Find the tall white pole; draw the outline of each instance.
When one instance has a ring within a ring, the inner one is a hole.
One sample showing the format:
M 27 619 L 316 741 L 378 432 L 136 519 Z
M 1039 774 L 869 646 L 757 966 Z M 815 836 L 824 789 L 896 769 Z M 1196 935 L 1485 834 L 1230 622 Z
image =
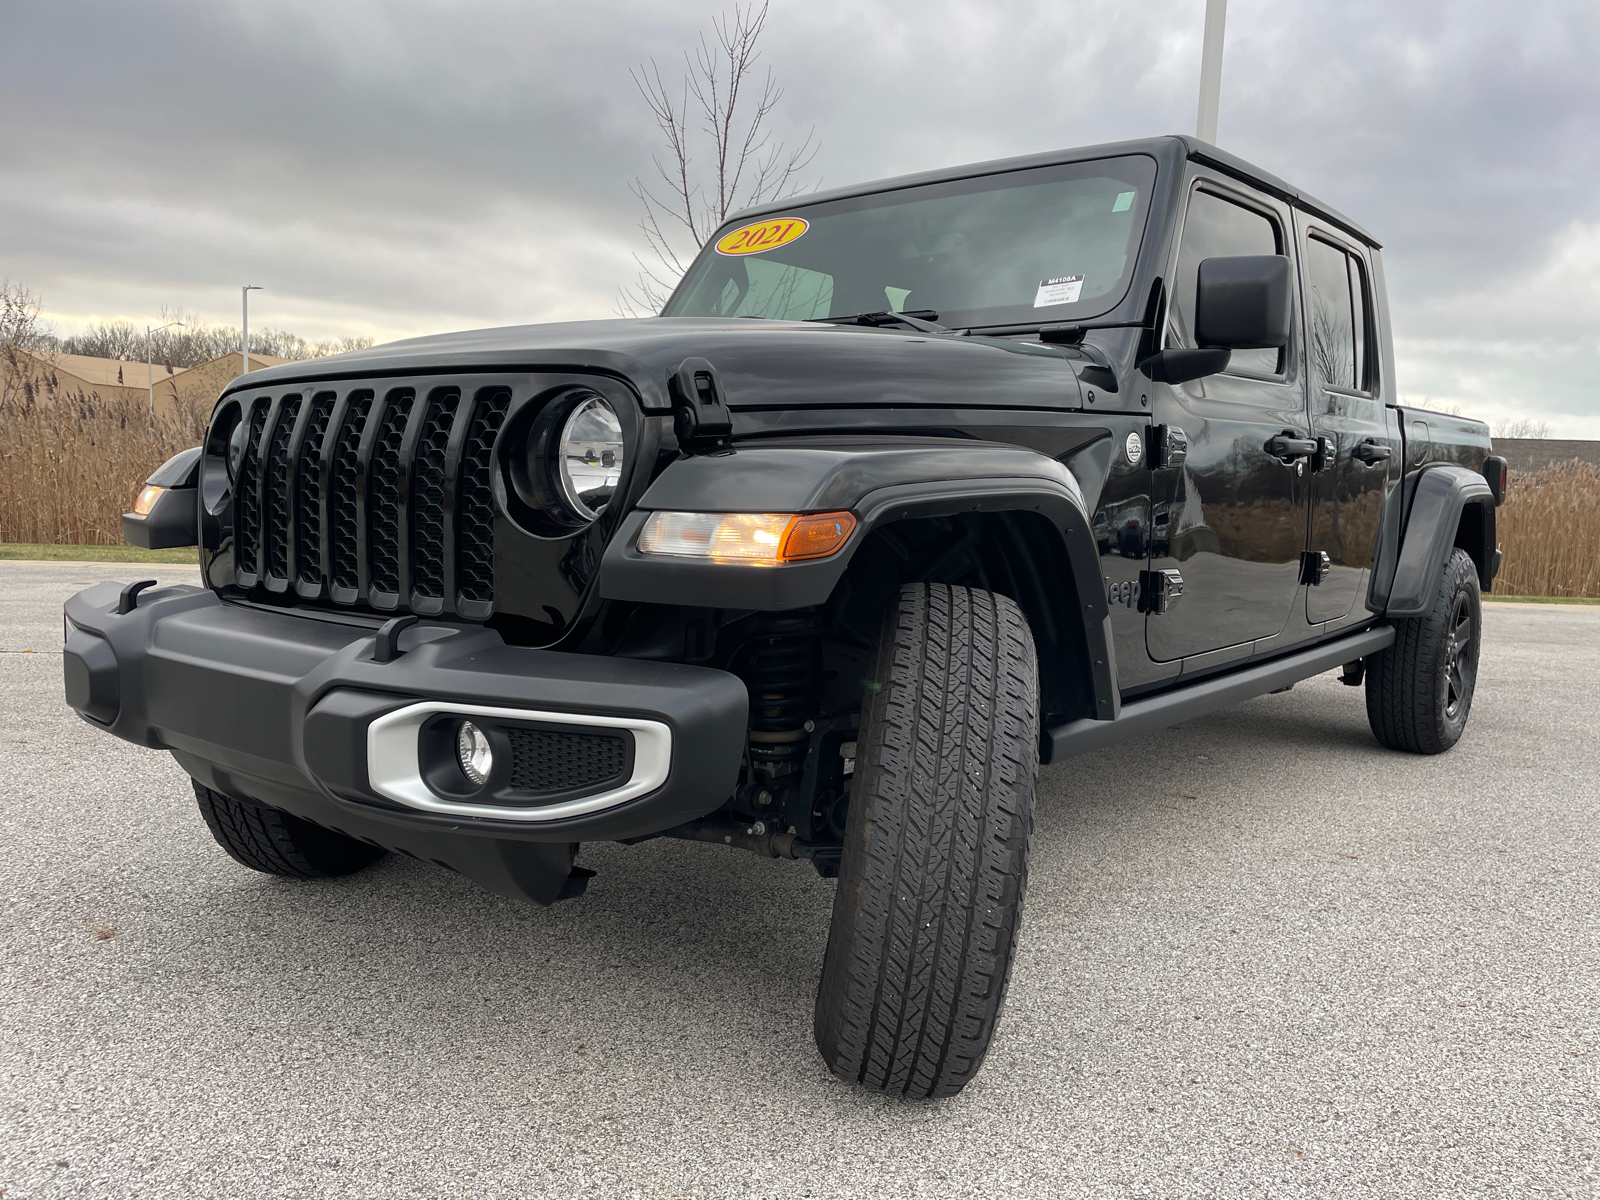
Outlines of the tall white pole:
M 154 417 L 155 413 L 153 383 L 153 361 L 152 348 L 153 332 L 167 329 L 173 327 L 183 327 L 184 322 L 169 322 L 158 329 L 147 325 L 147 376 L 149 383 L 149 405 L 150 417 Z
M 252 290 L 264 290 L 256 285 L 243 285 L 242 290 L 242 310 L 241 374 L 247 374 L 249 370 L 248 329 L 248 293 Z
M 1216 145 L 1226 11 L 1226 0 L 1206 0 L 1197 124 L 1197 137 L 1202 141 Z

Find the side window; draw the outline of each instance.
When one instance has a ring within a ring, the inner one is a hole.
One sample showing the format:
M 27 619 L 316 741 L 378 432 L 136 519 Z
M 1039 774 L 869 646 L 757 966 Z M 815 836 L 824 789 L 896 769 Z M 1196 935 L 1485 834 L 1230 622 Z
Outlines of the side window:
M 1342 248 L 1315 237 L 1308 240 L 1306 267 L 1308 283 L 1307 316 L 1312 364 L 1324 386 L 1361 391 L 1371 390 L 1371 357 L 1368 346 L 1369 292 L 1361 260 Z
M 1207 258 L 1246 255 L 1269 255 L 1285 253 L 1278 224 L 1268 216 L 1204 190 L 1193 192 L 1184 226 L 1170 308 L 1170 345 L 1194 347 L 1194 313 L 1199 263 Z M 1283 351 L 1276 349 L 1234 351 L 1228 369 L 1270 375 L 1281 373 Z

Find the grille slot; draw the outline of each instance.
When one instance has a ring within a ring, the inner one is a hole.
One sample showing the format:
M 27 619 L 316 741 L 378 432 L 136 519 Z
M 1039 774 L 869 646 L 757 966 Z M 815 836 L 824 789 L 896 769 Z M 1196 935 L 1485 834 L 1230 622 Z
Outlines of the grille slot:
M 349 400 L 344 424 L 336 441 L 329 467 L 330 574 L 333 586 L 355 593 L 360 586 L 359 555 L 361 468 L 359 448 L 374 398 L 369 392 L 353 395 Z
M 627 766 L 628 738 L 614 734 L 585 733 L 511 727 L 504 730 L 512 750 L 512 766 L 509 787 L 516 791 L 557 792 L 599 787 L 622 782 Z
M 409 514 L 411 583 L 414 597 L 442 601 L 444 594 L 444 568 L 447 549 L 446 494 L 449 474 L 448 445 L 461 397 L 458 389 L 447 389 L 436 393 L 430 401 L 417 441 L 412 464 L 412 500 Z
M 237 571 L 240 576 L 250 576 L 252 584 L 259 567 L 258 549 L 261 523 L 260 466 L 260 440 L 269 410 L 269 400 L 262 398 L 254 402 L 250 413 L 248 439 L 236 472 L 235 491 L 237 498 Z
M 415 394 L 409 390 L 394 392 L 388 397 L 372 448 L 368 472 L 371 489 L 368 510 L 369 524 L 368 545 L 371 597 L 375 605 L 392 608 L 399 602 L 400 557 L 404 471 L 401 461 L 401 449 Z
M 286 584 L 288 579 L 288 558 L 290 534 L 291 459 L 289 445 L 301 408 L 301 397 L 293 395 L 282 398 L 269 443 L 265 466 L 264 511 L 263 521 L 266 558 L 265 573 L 268 579 Z
M 297 583 L 308 589 L 319 589 L 323 579 L 321 562 L 323 479 L 325 464 L 323 456 L 324 442 L 336 399 L 335 393 L 323 392 L 313 397 L 311 412 L 303 436 L 297 480 L 297 503 L 295 517 Z
M 481 397 L 477 402 L 463 450 L 460 477 L 458 591 L 461 601 L 486 606 L 493 598 L 494 508 L 492 490 L 492 448 L 505 417 L 510 397 L 504 392 Z
M 248 392 L 235 410 L 225 405 L 218 413 L 241 412 L 243 444 L 232 490 L 237 585 L 384 611 L 408 608 L 419 615 L 450 613 L 473 620 L 487 619 L 494 612 L 495 446 L 512 406 L 512 389 L 497 382 L 419 384 L 396 380 L 297 385 L 294 392 Z

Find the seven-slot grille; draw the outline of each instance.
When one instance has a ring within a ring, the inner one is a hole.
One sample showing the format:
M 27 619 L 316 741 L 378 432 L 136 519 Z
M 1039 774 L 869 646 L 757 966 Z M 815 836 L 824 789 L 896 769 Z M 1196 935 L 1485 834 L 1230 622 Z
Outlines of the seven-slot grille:
M 246 399 L 242 417 L 250 433 L 235 472 L 234 530 L 238 586 L 255 587 L 383 610 L 408 609 L 428 616 L 448 611 L 479 620 L 492 612 L 494 517 L 491 452 L 511 400 L 507 387 L 359 384 L 307 385 Z

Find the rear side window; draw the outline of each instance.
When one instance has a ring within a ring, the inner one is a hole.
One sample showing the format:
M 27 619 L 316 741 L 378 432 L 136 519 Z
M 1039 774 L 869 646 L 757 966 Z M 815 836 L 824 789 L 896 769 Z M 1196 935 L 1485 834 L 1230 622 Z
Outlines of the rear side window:
M 1308 240 L 1306 266 L 1308 288 L 1307 315 L 1311 358 L 1318 377 L 1326 387 L 1360 391 L 1370 391 L 1370 357 L 1367 344 L 1368 294 L 1362 264 L 1353 254 L 1315 236 Z
M 1170 309 L 1170 345 L 1192 347 L 1196 345 L 1193 333 L 1198 267 L 1207 258 L 1247 255 L 1271 255 L 1284 253 L 1280 229 L 1276 222 L 1264 214 L 1205 190 L 1197 190 L 1192 196 L 1184 226 Z M 1283 350 L 1276 349 L 1234 350 L 1228 370 L 1268 375 L 1281 374 Z

